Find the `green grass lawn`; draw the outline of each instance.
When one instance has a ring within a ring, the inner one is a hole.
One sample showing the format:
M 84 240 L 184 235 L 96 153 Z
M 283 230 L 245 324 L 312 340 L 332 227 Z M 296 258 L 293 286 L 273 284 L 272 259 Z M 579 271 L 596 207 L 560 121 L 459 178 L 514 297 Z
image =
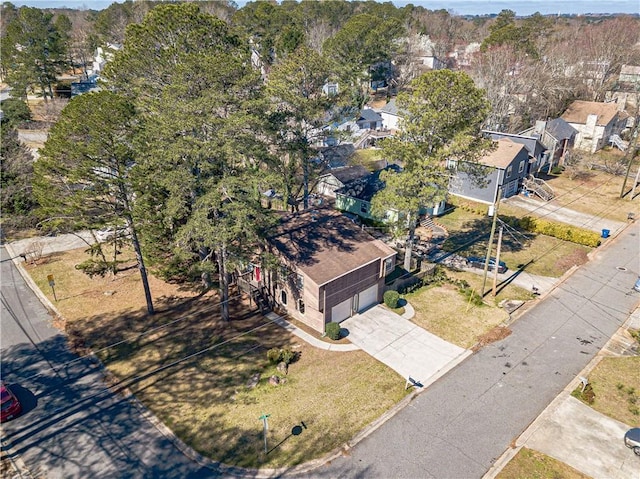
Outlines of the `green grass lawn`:
M 594 394 L 594 401 L 590 406 L 596 410 L 612 418 L 634 427 L 640 427 L 640 357 L 608 357 L 603 359 L 589 375 L 588 379 Z
M 525 448 L 521 448 L 514 458 L 504 467 L 496 477 L 496 479 L 589 479 L 589 476 L 585 475 L 568 465 L 542 453 Z

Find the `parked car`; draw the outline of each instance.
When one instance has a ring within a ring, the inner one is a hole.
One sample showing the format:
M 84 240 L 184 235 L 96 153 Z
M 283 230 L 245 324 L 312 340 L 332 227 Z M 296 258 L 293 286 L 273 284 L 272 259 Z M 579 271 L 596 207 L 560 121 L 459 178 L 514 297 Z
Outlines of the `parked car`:
M 470 257 L 466 259 L 468 267 L 484 269 L 485 263 L 485 258 L 475 257 Z M 506 265 L 503 261 L 499 261 L 498 273 L 505 273 L 508 269 Z M 491 271 L 495 270 L 496 262 L 495 258 L 490 258 L 489 263 L 489 270 Z
M 624 438 L 624 442 L 627 447 L 633 450 L 634 453 L 638 456 L 640 456 L 640 428 L 632 428 L 625 434 Z
M 118 227 L 114 227 L 110 226 L 95 232 L 96 239 L 101 242 L 113 240 L 116 236 L 122 238 L 130 236 L 130 231 L 126 226 Z
M 9 388 L 3 383 L 1 383 L 0 388 L 0 398 L 1 405 L 0 422 L 4 422 L 14 418 L 20 414 L 22 410 L 22 406 L 17 398 Z

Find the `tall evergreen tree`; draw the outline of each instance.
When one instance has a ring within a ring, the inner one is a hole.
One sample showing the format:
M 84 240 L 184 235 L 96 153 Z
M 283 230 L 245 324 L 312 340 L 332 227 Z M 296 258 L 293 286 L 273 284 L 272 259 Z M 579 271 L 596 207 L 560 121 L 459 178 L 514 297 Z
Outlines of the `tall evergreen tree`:
M 137 142 L 139 149 L 135 170 L 137 186 L 136 209 L 142 221 L 146 254 L 168 274 L 211 271 L 211 259 L 217 264 L 220 280 L 223 318 L 228 319 L 228 261 L 231 237 L 248 252 L 254 244 L 248 233 L 242 242 L 248 226 L 237 231 L 230 219 L 227 202 L 240 202 L 250 199 L 245 195 L 233 194 L 226 184 L 234 178 L 258 171 L 256 159 L 263 153 L 259 139 L 261 116 L 261 79 L 249 60 L 249 44 L 218 18 L 200 12 L 196 3 L 160 5 L 151 10 L 142 22 L 128 26 L 123 47 L 104 71 L 109 87 L 130 96 L 141 116 L 141 127 Z M 259 187 L 253 190 L 253 200 L 259 198 Z M 257 216 L 246 215 L 244 222 Z M 205 218 L 212 224 L 205 228 Z M 183 238 L 196 238 L 192 243 Z M 224 231 L 236 231 L 234 236 Z
M 71 231 L 82 229 L 94 230 L 104 226 L 112 226 L 116 232 L 112 245 L 113 257 L 107 261 L 103 243 L 98 243 L 92 247 L 92 251 L 99 259 L 86 265 L 92 273 L 103 273 L 107 270 L 117 272 L 118 229 L 124 221 L 131 238 L 142 280 L 148 312 L 153 315 L 154 310 L 136 225 L 133 215 L 134 194 L 130 174 L 135 164 L 135 157 L 132 145 L 132 135 L 135 130 L 135 112 L 130 102 L 118 95 L 108 91 L 80 95 L 75 98 L 64 109 L 61 117 L 52 129 L 35 168 L 34 194 L 38 199 L 49 226 Z
M 14 96 L 25 97 L 28 91 L 37 87 L 45 99 L 53 97 L 53 86 L 56 81 L 56 76 L 67 67 L 67 43 L 53 20 L 53 14 L 31 7 L 21 7 L 9 23 L 0 43 L 0 59 L 3 70 L 6 74 L 6 82 L 14 88 Z
M 380 175 L 387 186 L 373 197 L 372 204 L 373 213 L 381 217 L 391 208 L 403 214 L 402 227 L 408 228 L 409 236 L 405 257 L 405 269 L 410 269 L 411 247 L 417 218 L 421 208 L 431 206 L 445 198 L 450 176 L 446 166 L 446 159 L 453 159 L 471 165 L 490 147 L 490 142 L 480 138 L 480 129 L 489 111 L 489 104 L 482 90 L 477 89 L 466 73 L 447 70 L 435 70 L 424 74 L 413 81 L 408 92 L 399 94 L 397 100 L 398 106 L 403 115 L 398 134 L 382 142 L 383 156 L 403 166 L 402 172 L 385 171 Z

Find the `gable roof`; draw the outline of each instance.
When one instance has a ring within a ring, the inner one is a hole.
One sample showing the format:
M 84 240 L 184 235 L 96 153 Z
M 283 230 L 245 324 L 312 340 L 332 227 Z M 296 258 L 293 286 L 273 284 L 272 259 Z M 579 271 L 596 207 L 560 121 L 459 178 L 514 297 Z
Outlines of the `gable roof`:
M 541 143 L 538 137 L 519 134 L 506 133 L 494 131 L 483 130 L 484 133 L 488 134 L 491 139 L 495 141 L 502 139 L 509 139 L 514 142 L 525 146 L 530 156 L 535 157 L 543 152 L 544 147 Z
M 381 170 L 378 170 L 366 176 L 354 180 L 350 182 L 343 187 L 336 190 L 336 194 L 340 194 L 352 198 L 358 199 L 362 201 L 371 201 L 374 195 L 385 187 L 385 183 L 379 178 L 381 172 L 386 170 L 391 169 L 397 172 L 400 171 L 400 167 L 394 164 L 392 164 Z
M 372 109 L 368 108 L 364 108 L 361 112 L 357 122 L 364 121 L 382 121 L 382 118 L 380 114 Z
M 556 118 L 551 120 L 546 123 L 545 128 L 556 140 L 562 140 L 569 139 L 578 133 L 578 131 L 562 118 Z
M 396 100 L 397 99 L 393 98 L 381 109 L 381 112 L 384 112 L 393 115 L 400 116 L 400 115 Z
M 484 165 L 502 169 L 506 169 L 519 154 L 523 150 L 527 151 L 524 145 L 516 143 L 509 139 L 501 139 L 495 142 L 497 144 L 497 148 L 480 159 L 479 162 Z
M 269 237 L 269 242 L 289 261 L 294 264 L 314 282 L 318 285 L 322 285 L 351 271 L 381 258 L 386 258 L 396 254 L 393 249 L 363 231 L 342 214 L 330 208 L 320 208 L 315 210 L 307 210 L 301 213 L 285 216 Z
M 578 100 L 573 102 L 560 117 L 569 123 L 582 124 L 586 124 L 588 116 L 591 114 L 597 115 L 597 126 L 606 126 L 612 121 L 618 112 L 617 107 L 615 103 L 607 103 L 584 101 Z
M 365 167 L 361 165 L 355 165 L 353 166 L 349 166 L 342 168 L 334 169 L 327 173 L 328 174 L 332 175 L 342 183 L 345 184 L 356 179 L 364 177 L 369 175 L 369 171 Z

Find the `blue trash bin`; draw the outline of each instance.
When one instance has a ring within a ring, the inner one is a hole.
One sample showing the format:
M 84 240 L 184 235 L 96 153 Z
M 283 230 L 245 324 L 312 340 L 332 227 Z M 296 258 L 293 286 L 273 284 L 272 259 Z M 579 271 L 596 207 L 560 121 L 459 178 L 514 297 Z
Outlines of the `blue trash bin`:
M 608 238 L 610 234 L 610 230 L 608 229 L 602 229 L 602 238 Z

